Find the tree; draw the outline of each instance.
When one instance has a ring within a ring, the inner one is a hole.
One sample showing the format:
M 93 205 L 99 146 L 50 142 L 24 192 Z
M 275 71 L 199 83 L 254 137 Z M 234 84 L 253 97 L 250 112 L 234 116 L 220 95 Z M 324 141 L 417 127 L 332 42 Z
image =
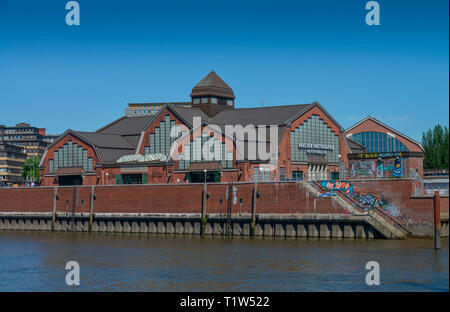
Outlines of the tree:
M 22 177 L 23 178 L 29 180 L 33 178 L 34 183 L 35 182 L 39 182 L 39 168 L 40 158 L 38 157 L 29 157 L 31 158 L 27 158 L 23 166 Z
M 424 169 L 449 169 L 449 129 L 438 124 L 434 128 L 433 130 L 429 129 L 422 134 L 422 145 L 425 151 L 424 154 Z

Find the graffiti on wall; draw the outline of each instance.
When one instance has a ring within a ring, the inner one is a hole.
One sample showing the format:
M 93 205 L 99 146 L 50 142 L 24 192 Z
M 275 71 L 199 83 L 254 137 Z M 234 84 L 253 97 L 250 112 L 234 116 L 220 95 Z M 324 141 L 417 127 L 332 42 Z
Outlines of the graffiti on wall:
M 395 217 L 400 217 L 401 215 L 400 211 L 398 210 L 396 206 L 389 202 L 383 193 L 380 195 L 369 193 L 365 193 L 361 192 L 359 188 L 355 186 L 348 182 L 342 181 L 321 181 L 321 186 L 326 189 L 332 191 L 341 191 L 345 193 L 352 199 L 358 203 L 364 208 L 369 210 L 375 208 L 379 208 L 389 215 Z
M 343 191 L 348 194 L 353 194 L 353 193 L 358 191 L 356 187 L 347 182 L 343 181 L 328 181 L 324 180 L 326 181 L 321 181 L 321 186 L 324 188 L 331 190 L 339 190 Z
M 384 175 L 384 169 L 383 162 L 381 161 L 377 161 L 377 176 L 378 178 L 382 178 Z
M 374 207 L 376 205 L 377 201 L 377 197 L 372 194 L 362 194 L 364 195 L 360 195 L 359 199 L 358 199 L 360 204 L 364 206 Z
M 405 161 L 400 158 L 395 159 L 361 160 L 351 163 L 350 172 L 350 177 L 353 178 L 380 178 L 392 176 L 395 177 L 400 177 L 405 176 L 404 168 L 406 167 Z
M 394 162 L 394 171 L 393 169 L 392 174 L 393 176 L 398 178 L 401 177 L 402 169 L 401 163 L 401 159 L 397 158 L 396 158 Z
M 351 169 L 352 177 L 359 176 L 373 176 L 376 172 L 377 174 L 377 168 L 374 161 L 373 160 L 369 160 L 367 161 L 361 161 L 353 162 L 352 165 Z

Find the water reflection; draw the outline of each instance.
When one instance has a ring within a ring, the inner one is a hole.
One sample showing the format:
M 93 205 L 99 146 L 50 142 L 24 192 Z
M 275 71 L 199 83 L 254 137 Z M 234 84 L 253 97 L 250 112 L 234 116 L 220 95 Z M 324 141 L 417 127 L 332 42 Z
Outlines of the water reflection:
M 108 233 L 91 233 L 9 232 L 0 232 L 0 291 L 107 291 L 111 290 L 124 291 L 449 291 L 448 269 L 449 263 L 448 240 L 442 241 L 442 251 L 434 252 L 432 240 L 413 240 L 399 241 L 377 240 L 321 240 L 269 238 L 241 238 L 130 234 Z M 71 260 L 79 261 L 81 268 L 81 286 L 73 288 L 65 285 L 65 263 Z M 372 260 L 379 261 L 381 272 L 381 285 L 376 287 L 365 286 L 365 264 Z

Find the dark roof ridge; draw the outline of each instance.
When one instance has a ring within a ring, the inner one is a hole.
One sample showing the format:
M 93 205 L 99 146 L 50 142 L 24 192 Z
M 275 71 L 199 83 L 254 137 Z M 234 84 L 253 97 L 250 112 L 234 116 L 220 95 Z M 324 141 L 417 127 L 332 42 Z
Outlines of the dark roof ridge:
M 298 106 L 311 105 L 314 103 L 307 103 L 303 104 L 296 104 L 278 105 L 273 106 L 255 107 L 248 107 L 238 108 L 234 108 L 234 110 L 240 110 L 257 109 L 275 108 L 291 107 Z
M 182 103 L 184 104 L 191 103 L 191 101 L 167 101 L 163 102 L 131 102 L 127 104 L 136 104 L 140 105 L 149 104 L 178 104 Z
M 99 129 L 94 132 L 98 132 L 102 131 L 107 128 L 113 125 L 126 118 L 127 118 L 127 116 L 123 116 L 111 122 Z
M 354 144 L 357 145 L 362 148 L 366 149 L 367 148 L 363 145 L 347 137 L 344 138 L 348 141 L 349 141 Z
M 123 136 L 125 135 L 113 133 L 106 133 L 94 131 L 95 132 L 87 131 L 74 131 L 80 134 L 86 133 L 88 134 L 105 135 L 110 135 Z M 128 135 L 132 135 L 134 134 L 130 134 Z

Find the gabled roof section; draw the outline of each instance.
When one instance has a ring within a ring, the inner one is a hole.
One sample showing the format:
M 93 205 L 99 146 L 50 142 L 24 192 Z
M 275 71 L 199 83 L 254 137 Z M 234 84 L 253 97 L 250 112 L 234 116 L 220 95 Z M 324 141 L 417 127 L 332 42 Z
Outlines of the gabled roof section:
M 124 116 L 103 127 L 96 131 L 98 133 L 118 134 L 123 135 L 133 135 L 133 134 L 137 135 L 141 133 L 141 132 L 153 117 L 154 116 L 148 116 L 130 117 Z
M 369 120 L 392 132 L 397 135 L 398 135 L 420 147 L 420 149 L 424 150 L 421 144 L 413 139 L 398 131 L 383 123 L 377 119 L 371 116 L 367 116 L 367 117 L 345 130 L 346 134 L 356 127 L 364 123 Z
M 211 119 L 199 108 L 186 108 L 170 107 L 170 109 L 174 114 L 174 115 L 178 117 L 190 128 L 193 126 L 193 118 L 195 117 L 199 117 L 203 121 L 208 121 Z
M 306 109 L 293 116 L 286 121 L 286 125 L 290 126 L 290 124 L 302 115 L 306 113 L 313 108 L 316 107 L 324 113 L 327 117 L 329 119 L 339 128 L 342 133 L 345 131 L 343 127 L 324 109 L 322 105 L 321 106 L 318 102 L 314 102 L 311 104 L 309 104 L 309 106 L 305 108 Z
M 84 138 L 98 147 L 115 148 L 133 149 L 134 150 L 136 146 L 133 146 L 132 143 L 127 140 L 121 135 L 104 133 L 90 132 L 82 132 L 76 131 L 77 134 L 83 138 Z
M 346 137 L 345 138 L 345 139 L 347 143 L 348 148 L 350 149 L 350 153 L 364 153 L 366 152 L 366 148 L 365 146 L 354 141 Z
M 268 107 L 244 108 L 228 110 L 224 110 L 212 118 L 211 118 L 210 122 L 222 127 L 226 125 L 235 125 L 240 124 L 244 126 L 251 124 L 256 126 L 259 125 L 285 125 L 291 117 L 304 112 L 309 108 L 311 104 L 301 104 L 297 105 L 274 106 Z
M 93 148 L 100 162 L 105 163 L 116 161 L 120 157 L 134 152 L 136 148 L 129 140 L 120 135 L 91 132 L 82 132 L 69 129 L 62 134 L 54 141 L 46 147 L 45 153 L 41 160 L 45 158 L 47 151 L 69 134 L 77 138 Z M 42 164 L 42 160 L 41 162 L 40 167 Z
M 231 98 L 235 98 L 234 93 L 230 86 L 228 86 L 213 70 L 198 83 L 194 87 L 191 93 L 191 97 L 211 95 L 220 97 Z
M 46 147 L 46 151 L 55 145 L 59 142 L 65 137 L 70 134 L 76 137 L 85 143 L 93 147 L 94 147 L 94 143 L 81 136 L 80 135 L 79 133 L 71 129 L 69 129 L 67 130 L 59 136 L 52 142 Z M 42 159 L 44 158 L 43 156 Z
M 94 146 L 94 148 L 100 157 L 101 163 L 109 163 L 114 162 L 123 156 L 134 152 L 136 148 L 133 144 L 122 136 L 117 134 L 113 134 L 92 132 L 75 132 L 80 136 L 86 140 L 90 141 Z

